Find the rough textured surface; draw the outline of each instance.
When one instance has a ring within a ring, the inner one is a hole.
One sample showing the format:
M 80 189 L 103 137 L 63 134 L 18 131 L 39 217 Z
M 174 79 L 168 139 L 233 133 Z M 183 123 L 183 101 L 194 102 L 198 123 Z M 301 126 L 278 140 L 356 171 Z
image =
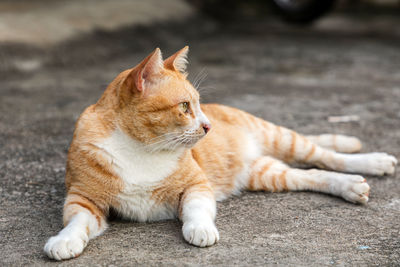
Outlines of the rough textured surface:
M 66 152 L 71 139 L 75 121 L 84 108 L 98 99 L 107 84 L 120 71 L 134 65 L 158 45 L 166 56 L 187 44 L 191 46 L 190 56 L 192 79 L 205 68 L 208 75 L 203 84 L 203 101 L 227 104 L 244 109 L 266 119 L 306 134 L 332 132 L 359 136 L 364 142 L 364 151 L 383 151 L 400 157 L 399 103 L 400 97 L 400 37 L 389 30 L 396 31 L 399 20 L 394 17 L 384 18 L 393 26 L 382 33 L 366 26 L 350 33 L 353 18 L 338 16 L 335 20 L 342 20 L 339 28 L 325 20 L 320 23 L 326 26 L 307 29 L 293 29 L 268 21 L 233 23 L 229 25 L 219 25 L 203 19 L 194 19 L 179 23 L 136 28 L 127 28 L 112 32 L 98 32 L 46 50 L 23 46 L 3 46 L 0 87 L 0 265 L 54 265 L 42 252 L 46 240 L 60 230 L 63 199 Z M 185 243 L 180 232 L 181 225 L 177 220 L 146 224 L 113 220 L 105 234 L 91 242 L 79 258 L 61 263 L 66 266 L 105 265 L 144 265 L 148 266 L 179 265 L 262 266 L 266 264 L 297 265 L 398 265 L 400 261 L 400 198 L 399 173 L 392 177 L 366 177 L 372 188 L 369 204 L 365 206 L 353 205 L 335 197 L 314 193 L 246 193 L 218 204 L 217 224 L 222 238 L 218 244 L 209 248 L 196 248 Z M 327 117 L 332 115 L 359 115 L 359 122 L 329 124 Z M 41 64 L 28 69 L 9 67 L 21 54 L 25 60 L 40 60 Z

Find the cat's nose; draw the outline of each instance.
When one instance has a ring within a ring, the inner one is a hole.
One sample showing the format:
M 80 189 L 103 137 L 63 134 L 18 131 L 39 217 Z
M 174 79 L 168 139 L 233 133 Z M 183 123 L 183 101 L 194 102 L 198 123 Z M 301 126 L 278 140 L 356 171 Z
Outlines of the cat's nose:
M 202 126 L 205 132 L 205 134 L 207 134 L 211 128 L 211 124 L 209 123 L 203 123 L 203 125 Z

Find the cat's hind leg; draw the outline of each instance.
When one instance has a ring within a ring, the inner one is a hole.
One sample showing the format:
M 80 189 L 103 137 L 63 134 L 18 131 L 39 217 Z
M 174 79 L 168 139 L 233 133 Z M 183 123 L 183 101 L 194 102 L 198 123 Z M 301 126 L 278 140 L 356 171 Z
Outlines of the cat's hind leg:
M 381 176 L 387 174 L 393 174 L 398 160 L 394 157 L 385 153 L 369 153 L 351 154 L 339 153 L 322 147 L 314 143 L 305 137 L 291 130 L 269 123 L 265 121 L 259 120 L 257 125 L 261 126 L 262 140 L 265 150 L 265 155 L 270 155 L 283 161 L 289 163 L 293 162 L 302 163 L 321 168 L 336 171 L 352 173 L 358 173 Z
M 50 238 L 45 245 L 44 250 L 48 257 L 57 260 L 63 260 L 73 258 L 79 256 L 86 246 L 89 240 L 102 233 L 105 229 L 107 225 L 106 224 L 104 213 L 91 201 L 77 194 L 68 194 L 64 207 L 64 222 L 65 228 L 56 235 Z
M 334 134 L 322 134 L 320 135 L 309 135 L 305 136 L 308 140 L 315 144 L 327 149 L 342 153 L 355 153 L 360 151 L 362 147 L 362 143 L 358 138 L 351 136 L 340 135 Z
M 386 153 L 360 153 L 352 154 L 340 153 L 326 149 L 307 140 L 304 140 L 305 148 L 301 150 L 296 150 L 293 154 L 293 159 L 297 162 L 319 167 L 319 168 L 337 171 L 351 173 L 357 173 L 380 176 L 394 174 L 396 166 L 398 162 L 396 158 Z
M 268 156 L 258 158 L 252 165 L 251 172 L 248 181 L 247 189 L 253 191 L 269 191 L 273 192 L 290 191 L 313 191 L 326 193 L 341 197 L 350 202 L 363 204 L 367 202 L 370 188 L 365 179 L 358 175 L 351 175 L 314 169 L 307 170 L 292 168 L 280 161 Z

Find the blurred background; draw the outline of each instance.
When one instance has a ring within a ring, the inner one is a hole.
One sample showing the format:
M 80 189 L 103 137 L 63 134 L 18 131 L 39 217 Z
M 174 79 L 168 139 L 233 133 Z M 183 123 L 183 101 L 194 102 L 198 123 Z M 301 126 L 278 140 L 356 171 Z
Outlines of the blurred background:
M 255 36 L 264 37 L 291 30 L 293 34 L 329 34 L 352 35 L 359 34 L 380 37 L 399 37 L 400 29 L 397 25 L 400 12 L 400 2 L 396 0 L 213 0 L 149 0 L 145 1 L 135 0 L 64 0 L 0 0 L 0 70 L 3 74 L 12 71 L 31 72 L 51 64 L 59 66 L 68 62 L 81 65 L 107 59 L 125 53 L 126 58 L 142 49 L 149 51 L 157 45 L 167 52 L 178 48 L 191 41 L 197 41 L 191 45 L 195 49 L 197 43 L 206 43 L 221 33 L 233 34 L 246 32 Z M 238 35 L 236 40 L 248 39 Z M 236 46 L 233 39 L 231 46 Z
M 61 214 L 65 191 L 63 183 L 67 150 L 74 130 L 74 123 L 84 108 L 96 102 L 110 81 L 121 71 L 134 66 L 158 46 L 165 58 L 186 45 L 190 45 L 189 62 L 189 79 L 202 81 L 200 88 L 203 102 L 216 102 L 238 107 L 270 121 L 306 134 L 331 132 L 359 136 L 364 142 L 364 152 L 383 151 L 400 157 L 400 123 L 400 0 L 120 0 L 0 0 L 0 248 L 0 265 L 51 264 L 41 251 L 46 239 L 61 229 Z M 233 198 L 218 205 L 219 214 L 217 221 L 222 239 L 217 246 L 202 250 L 188 245 L 181 239 L 180 224 L 175 221 L 146 224 L 111 222 L 111 227 L 103 236 L 91 242 L 81 257 L 64 265 L 129 265 L 133 264 L 158 265 L 263 265 L 267 263 L 287 265 L 398 265 L 400 261 L 399 242 L 400 190 L 394 177 L 367 179 L 372 189 L 368 206 L 356 206 L 327 195 L 304 193 L 270 194 L 245 194 L 240 198 Z

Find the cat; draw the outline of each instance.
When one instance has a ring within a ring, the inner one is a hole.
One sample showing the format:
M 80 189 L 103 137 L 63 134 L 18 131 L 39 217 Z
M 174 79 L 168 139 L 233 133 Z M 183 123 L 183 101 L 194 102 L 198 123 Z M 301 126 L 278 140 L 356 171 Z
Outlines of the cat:
M 178 218 L 183 222 L 182 231 L 184 239 L 190 244 L 201 247 L 210 246 L 219 241 L 219 234 L 214 222 L 216 214 L 216 202 L 224 199 L 243 190 L 280 192 L 285 191 L 316 191 L 339 196 L 350 202 L 363 204 L 367 202 L 370 188 L 362 176 L 354 174 L 344 174 L 332 171 L 377 175 L 394 174 L 397 158 L 384 153 L 347 154 L 361 151 L 361 143 L 357 138 L 339 135 L 304 136 L 283 127 L 277 126 L 238 109 L 216 104 L 199 104 L 199 93 L 187 79 L 186 67 L 188 50 L 187 46 L 164 61 L 158 48 L 134 68 L 122 72 L 112 81 L 96 104 L 89 106 L 79 117 L 69 150 L 66 171 L 66 183 L 67 193 L 63 213 L 64 229 L 47 241 L 43 251 L 52 259 L 61 260 L 77 257 L 82 253 L 89 240 L 101 234 L 107 227 L 106 219 L 110 209 L 114 209 L 124 218 L 141 222 Z M 288 163 L 302 163 L 328 170 L 290 168 Z

